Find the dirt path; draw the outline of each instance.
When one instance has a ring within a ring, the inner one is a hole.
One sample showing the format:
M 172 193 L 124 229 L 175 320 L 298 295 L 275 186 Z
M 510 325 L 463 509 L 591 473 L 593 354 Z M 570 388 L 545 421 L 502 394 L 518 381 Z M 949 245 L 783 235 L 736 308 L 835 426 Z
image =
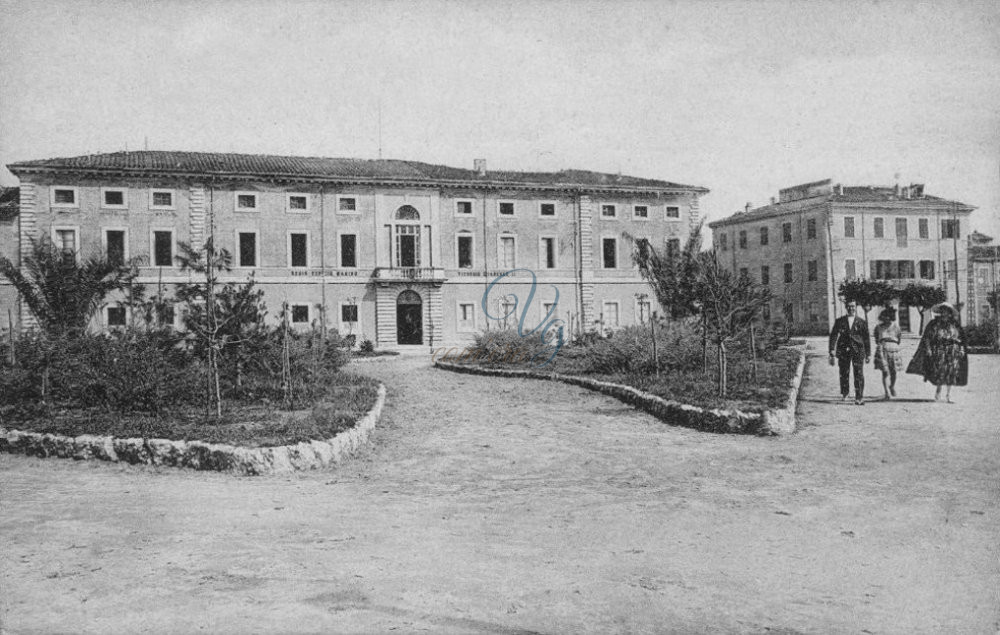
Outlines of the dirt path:
M 387 409 L 369 450 L 337 471 L 262 478 L 0 455 L 0 622 L 5 632 L 191 633 L 316 632 L 568 633 L 573 632 L 995 632 L 1000 626 L 1000 514 L 998 510 L 1000 357 L 979 356 L 972 359 L 972 386 L 957 392 L 958 405 L 927 403 L 932 391 L 911 376 L 901 380 L 899 401 L 858 406 L 830 403 L 837 391 L 835 373 L 820 356 L 809 365 L 799 415 L 808 425 L 792 438 L 774 439 L 714 435 L 669 427 L 612 400 L 574 387 L 538 381 L 461 376 L 431 369 L 425 357 L 371 362 L 360 368 L 390 385 Z

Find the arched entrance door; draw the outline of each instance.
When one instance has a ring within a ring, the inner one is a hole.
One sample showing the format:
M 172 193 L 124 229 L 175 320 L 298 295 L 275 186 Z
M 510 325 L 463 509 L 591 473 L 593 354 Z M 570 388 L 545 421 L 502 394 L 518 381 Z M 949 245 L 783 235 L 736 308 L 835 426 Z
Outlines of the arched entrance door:
M 419 294 L 411 290 L 405 290 L 397 297 L 397 343 L 403 345 L 423 344 L 422 319 L 422 300 Z

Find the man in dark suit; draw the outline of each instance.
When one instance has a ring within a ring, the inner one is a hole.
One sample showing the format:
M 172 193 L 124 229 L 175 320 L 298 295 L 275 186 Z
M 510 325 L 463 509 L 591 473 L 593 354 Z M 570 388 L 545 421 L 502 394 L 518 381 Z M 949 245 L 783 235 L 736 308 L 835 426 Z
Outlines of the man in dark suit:
M 871 349 L 869 330 L 866 321 L 856 316 L 857 304 L 853 300 L 846 303 L 847 314 L 838 318 L 835 322 L 829 338 L 829 351 L 831 366 L 835 358 L 839 367 L 840 388 L 843 399 L 847 400 L 849 393 L 849 373 L 853 366 L 855 394 L 855 403 L 863 406 L 864 382 L 864 365 L 870 361 Z

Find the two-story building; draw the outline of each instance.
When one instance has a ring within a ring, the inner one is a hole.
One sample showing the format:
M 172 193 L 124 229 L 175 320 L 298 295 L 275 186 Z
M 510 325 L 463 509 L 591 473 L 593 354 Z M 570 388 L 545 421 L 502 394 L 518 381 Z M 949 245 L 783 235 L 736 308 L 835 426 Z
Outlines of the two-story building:
M 969 286 L 968 299 L 970 324 L 980 324 L 996 318 L 997 314 L 990 302 L 990 294 L 995 293 L 1000 293 L 1000 245 L 995 245 L 992 237 L 973 231 L 968 238 Z
M 971 206 L 925 194 L 923 185 L 884 187 L 834 185 L 830 179 L 782 189 L 769 205 L 753 209 L 748 205 L 744 211 L 711 223 L 715 251 L 736 275 L 745 274 L 758 283 L 769 286 L 775 301 L 765 311 L 765 319 L 783 321 L 799 332 L 825 333 L 843 310 L 838 289 L 842 281 L 863 278 L 887 281 L 900 288 L 914 282 L 945 288 L 950 302 L 962 306 L 965 317 L 968 285 L 967 244 Z M 899 312 L 899 324 L 903 330 L 915 330 L 920 318 L 915 308 L 902 306 Z
M 209 237 L 232 254 L 232 268 L 221 281 L 244 281 L 251 274 L 264 293 L 272 319 L 280 319 L 283 305 L 293 326 L 321 323 L 385 346 L 467 342 L 475 332 L 500 325 L 498 318 L 517 309 L 506 322 L 512 326 L 525 310 L 525 328 L 535 327 L 550 311 L 575 331 L 618 327 L 646 320 L 656 301 L 633 264 L 631 236 L 668 249 L 678 249 L 699 221 L 699 198 L 707 189 L 663 181 L 575 170 L 548 173 L 488 171 L 482 160 L 471 170 L 409 161 L 318 158 L 185 152 L 139 151 L 20 162 L 7 166 L 20 180 L 17 210 L 17 249 L 23 256 L 30 247 L 29 237 L 46 238 L 77 257 L 97 253 L 123 262 L 138 257 L 141 283 L 167 289 L 191 275 L 177 266 L 180 243 L 201 246 Z M 112 298 L 98 318 L 103 326 L 118 326 L 128 321 L 127 309 Z M 484 294 L 497 275 L 516 269 L 492 290 L 484 305 Z M 0 289 L 0 302 L 15 302 L 10 287 Z M 30 325 L 30 317 L 21 305 L 20 320 Z M 533 278 L 538 284 L 528 306 Z

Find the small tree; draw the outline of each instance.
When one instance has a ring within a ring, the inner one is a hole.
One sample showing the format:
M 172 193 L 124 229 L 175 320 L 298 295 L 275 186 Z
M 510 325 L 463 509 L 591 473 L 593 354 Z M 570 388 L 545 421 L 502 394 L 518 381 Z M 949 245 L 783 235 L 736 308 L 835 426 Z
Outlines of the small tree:
M 64 252 L 46 238 L 38 241 L 29 237 L 30 249 L 19 268 L 7 258 L 0 256 L 0 275 L 8 279 L 15 288 L 47 336 L 77 335 L 85 332 L 90 320 L 108 294 L 127 288 L 138 273 L 132 263 L 117 264 L 96 255 L 80 262 L 77 254 Z
M 922 284 L 910 284 L 901 291 L 899 296 L 901 304 L 916 307 L 920 316 L 920 321 L 918 333 L 922 335 L 925 321 L 925 312 L 935 305 L 946 301 L 947 297 L 946 291 L 940 286 L 933 286 Z
M 845 281 L 840 284 L 839 293 L 845 302 L 854 301 L 863 308 L 866 321 L 868 321 L 868 315 L 871 309 L 876 306 L 888 306 L 893 299 L 899 295 L 899 291 L 884 281 L 869 280 L 863 278 L 854 280 Z
M 756 285 L 746 276 L 736 276 L 721 266 L 714 252 L 700 254 L 698 259 L 699 269 L 695 293 L 701 308 L 707 333 L 717 347 L 718 357 L 717 387 L 719 396 L 724 398 L 727 393 L 727 344 L 739 335 L 748 331 L 764 305 L 771 300 L 770 290 L 765 287 Z
M 634 244 L 633 260 L 639 268 L 641 274 L 653 289 L 659 303 L 667 315 L 675 319 L 695 315 L 699 312 L 695 289 L 697 285 L 700 266 L 699 260 L 701 247 L 701 224 L 690 234 L 683 250 L 679 254 L 660 253 L 645 239 L 637 239 L 628 234 L 624 236 Z

